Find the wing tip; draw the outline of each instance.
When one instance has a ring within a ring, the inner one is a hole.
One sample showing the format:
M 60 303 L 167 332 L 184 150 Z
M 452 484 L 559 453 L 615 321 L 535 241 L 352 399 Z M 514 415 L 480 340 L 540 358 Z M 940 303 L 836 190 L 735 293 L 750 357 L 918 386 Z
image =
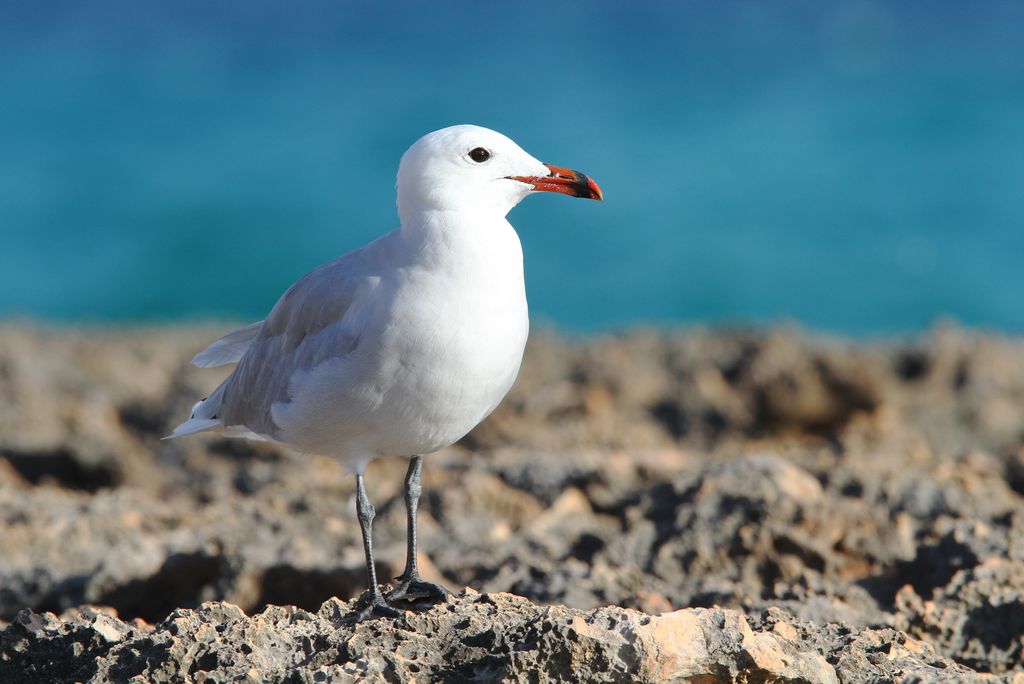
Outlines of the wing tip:
M 161 438 L 161 440 L 168 440 L 212 429 L 221 425 L 218 419 L 200 419 L 192 418 L 177 426 L 170 434 Z
M 210 368 L 238 362 L 244 354 L 265 323 L 261 320 L 233 331 L 214 341 L 192 358 L 191 363 L 195 366 L 201 368 Z
M 206 368 L 215 367 L 227 363 L 231 361 L 219 362 L 217 358 L 219 355 L 212 354 L 209 349 L 207 349 L 195 355 L 191 360 L 192 365 L 199 368 Z

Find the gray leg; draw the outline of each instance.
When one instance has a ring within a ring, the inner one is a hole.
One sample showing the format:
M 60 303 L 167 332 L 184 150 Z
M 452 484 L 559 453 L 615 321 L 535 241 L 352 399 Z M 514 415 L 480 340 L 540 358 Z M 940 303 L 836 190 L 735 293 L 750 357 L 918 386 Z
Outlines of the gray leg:
M 369 587 L 363 599 L 364 607 L 354 616 L 357 622 L 373 616 L 398 617 L 401 612 L 387 605 L 378 585 L 373 555 L 372 540 L 372 522 L 375 516 L 375 511 L 366 494 L 363 474 L 356 475 L 357 487 L 357 514 L 360 524 L 366 560 L 368 583 Z
M 403 580 L 418 577 L 417 526 L 418 502 L 422 492 L 421 481 L 422 464 L 423 460 L 422 456 L 412 456 L 405 480 L 405 500 L 407 511 L 407 560 L 404 572 L 398 579 Z
M 401 585 L 388 595 L 389 600 L 402 600 L 411 601 L 421 598 L 432 598 L 441 599 L 448 595 L 448 590 L 437 584 L 424 581 L 419 575 L 417 555 L 417 519 L 418 503 L 421 493 L 421 476 L 423 457 L 418 455 L 411 457 L 405 483 L 405 501 L 407 509 L 407 560 L 404 572 L 397 579 L 401 581 Z

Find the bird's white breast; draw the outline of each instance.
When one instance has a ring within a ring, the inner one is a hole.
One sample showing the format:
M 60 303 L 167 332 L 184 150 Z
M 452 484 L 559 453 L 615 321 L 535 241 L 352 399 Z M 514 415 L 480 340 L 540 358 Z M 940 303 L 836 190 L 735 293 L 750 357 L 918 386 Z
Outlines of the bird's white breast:
M 356 461 L 383 455 L 407 455 L 432 452 L 457 441 L 494 410 L 513 384 L 519 369 L 529 328 L 520 243 L 514 230 L 503 218 L 492 225 L 442 223 L 411 234 L 396 234 L 394 248 L 405 256 L 394 260 L 401 265 L 382 276 L 374 309 L 380 313 L 367 322 L 357 349 L 351 356 L 314 372 L 316 382 L 296 383 L 292 407 L 296 409 L 281 427 L 299 447 Z
M 518 373 L 528 333 L 528 316 L 519 239 L 505 220 L 494 226 L 476 226 L 476 230 L 489 232 L 437 247 L 439 251 L 421 268 L 409 269 L 396 299 L 394 311 L 395 334 L 388 337 L 400 362 L 387 395 L 388 410 L 382 413 L 393 423 L 383 432 L 394 437 L 394 444 L 382 445 L 387 452 L 428 452 L 446 446 L 465 435 L 494 409 L 510 389 Z

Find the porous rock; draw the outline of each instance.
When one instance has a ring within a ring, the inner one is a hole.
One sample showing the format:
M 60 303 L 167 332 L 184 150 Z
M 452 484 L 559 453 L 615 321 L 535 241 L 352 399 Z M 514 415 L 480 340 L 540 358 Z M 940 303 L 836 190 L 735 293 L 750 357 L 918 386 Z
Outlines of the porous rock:
M 627 609 L 608 607 L 586 611 L 557 606 L 540 606 L 510 594 L 481 594 L 468 590 L 439 604 L 407 612 L 402 617 L 353 623 L 350 619 L 355 603 L 330 599 L 315 613 L 291 607 L 270 607 L 250 617 L 235 605 L 212 601 L 194 609 L 176 610 L 157 625 L 125 623 L 105 612 L 85 607 L 60 616 L 24 611 L 0 633 L 0 681 L 178 682 L 515 681 L 545 682 L 728 682 L 733 681 L 835 683 L 853 661 L 857 670 L 884 678 L 912 674 L 927 676 L 967 672 L 901 632 L 870 630 L 829 641 L 779 609 L 759 621 L 755 630 L 740 612 L 719 608 L 684 609 L 653 616 Z
M 681 609 L 729 610 L 743 616 L 754 636 L 770 632 L 825 658 L 844 682 L 893 678 L 971 677 L 968 668 L 1006 678 L 1022 677 L 1021 572 L 1024 548 L 1024 341 L 942 325 L 912 341 L 878 342 L 836 340 L 789 329 L 641 331 L 570 341 L 542 331 L 532 337 L 517 385 L 496 412 L 458 445 L 427 458 L 420 511 L 420 564 L 430 580 L 492 593 L 512 592 L 554 611 L 595 613 L 609 604 L 654 615 Z M 277 623 L 317 612 L 328 597 L 353 598 L 364 588 L 364 572 L 352 480 L 339 463 L 270 446 L 206 437 L 160 440 L 227 371 L 190 368 L 189 357 L 223 331 L 207 327 L 97 329 L 0 324 L 0 624 L 16 645 L 69 677 L 92 656 L 163 634 L 170 614 L 207 623 Z M 404 563 L 403 461 L 383 459 L 371 464 L 366 481 L 374 505 L 379 577 L 394 577 Z M 304 643 L 263 625 L 278 660 Z M 231 602 L 253 619 L 223 608 L 221 618 L 196 618 L 211 601 Z M 366 662 L 382 659 L 366 631 Z

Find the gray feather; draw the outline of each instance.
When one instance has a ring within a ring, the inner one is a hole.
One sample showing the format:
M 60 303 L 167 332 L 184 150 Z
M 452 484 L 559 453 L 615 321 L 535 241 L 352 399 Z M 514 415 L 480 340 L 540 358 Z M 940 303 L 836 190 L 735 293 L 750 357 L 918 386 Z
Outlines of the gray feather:
M 218 339 L 192 359 L 193 365 L 202 368 L 207 368 L 236 363 L 240 360 L 258 334 L 265 321 L 260 321 L 236 330 Z

